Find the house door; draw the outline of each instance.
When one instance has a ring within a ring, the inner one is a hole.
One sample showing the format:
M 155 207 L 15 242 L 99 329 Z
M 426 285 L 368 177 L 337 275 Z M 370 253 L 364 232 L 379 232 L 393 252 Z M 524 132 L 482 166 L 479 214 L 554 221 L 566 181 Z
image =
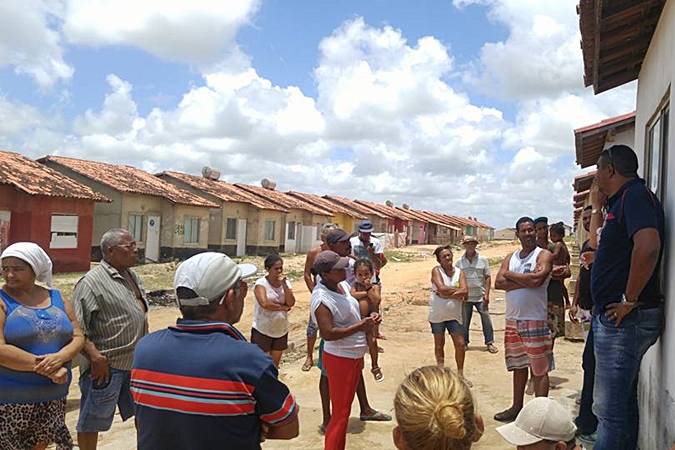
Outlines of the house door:
M 147 223 L 147 232 L 145 252 L 145 256 L 146 262 L 158 262 L 160 257 L 160 233 L 161 217 L 157 215 L 149 215 Z
M 237 226 L 237 239 L 236 256 L 241 256 L 245 255 L 246 249 L 246 231 L 247 223 L 246 219 L 238 219 Z
M 10 227 L 11 211 L 4 211 L 0 210 L 0 254 L 9 244 L 9 235 Z

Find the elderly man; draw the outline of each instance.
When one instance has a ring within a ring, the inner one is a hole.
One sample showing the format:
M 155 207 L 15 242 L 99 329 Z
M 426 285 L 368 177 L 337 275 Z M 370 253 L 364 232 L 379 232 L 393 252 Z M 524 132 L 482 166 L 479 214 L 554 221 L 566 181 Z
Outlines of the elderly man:
M 173 449 L 177 450 L 234 448 L 239 449 L 259 449 L 262 439 L 291 439 L 299 435 L 298 406 L 286 386 L 278 380 L 278 373 L 271 358 L 254 345 L 250 344 L 234 326 L 241 317 L 247 292 L 246 278 L 258 272 L 252 264 L 236 264 L 223 253 L 207 252 L 193 256 L 179 266 L 174 279 L 174 287 L 182 316 L 175 326 L 149 334 L 139 342 L 135 355 L 131 380 L 138 421 L 138 448 L 149 450 Z
M 521 217 L 516 223 L 516 235 L 520 241 L 522 249 L 506 256 L 496 277 L 495 288 L 506 291 L 505 334 L 505 358 L 507 369 L 513 373 L 513 402 L 510 408 L 495 415 L 494 420 L 506 422 L 513 421 L 522 408 L 525 388 L 528 377 L 528 369 L 532 372 L 534 390 L 537 397 L 547 396 L 549 387 L 548 373 L 553 364 L 552 345 L 552 337 L 547 321 L 547 288 L 552 268 L 552 253 L 537 246 L 534 224 L 530 217 Z
M 374 230 L 373 223 L 369 220 L 363 220 L 359 226 L 359 235 L 351 238 L 350 242 L 353 254 L 356 258 L 366 258 L 371 260 L 374 266 L 375 270 L 374 282 L 380 283 L 380 279 L 379 275 L 381 268 L 387 264 L 387 260 L 384 254 L 384 248 L 381 242 L 376 238 L 371 235 Z
M 80 375 L 79 384 L 81 392 L 80 411 L 77 427 L 79 448 L 83 450 L 94 450 L 97 446 L 98 432 L 109 430 L 117 406 L 123 421 L 134 415 L 134 407 L 129 384 L 134 351 L 137 343 L 148 332 L 147 313 L 148 306 L 141 280 L 131 268 L 137 263 L 137 247 L 132 235 L 124 229 L 111 229 L 102 236 L 100 245 L 103 256 L 101 263 L 80 279 L 75 287 L 72 300 L 76 316 L 86 338 L 80 361 Z
M 521 411 L 513 423 L 497 427 L 496 431 L 508 442 L 517 446 L 517 450 L 581 450 L 580 446 L 576 445 L 575 440 L 576 428 L 567 410 L 553 399 L 546 397 L 539 397 L 530 401 Z
M 329 232 L 338 227 L 334 224 L 329 223 L 322 225 L 321 232 L 321 244 L 309 250 L 306 256 L 304 271 L 304 281 L 310 293 L 314 290 L 315 280 L 311 270 L 312 266 L 317 255 L 321 252 L 329 249 L 326 239 Z M 318 327 L 313 321 L 310 314 L 308 320 L 308 324 L 306 333 L 307 337 L 307 355 L 302 367 L 302 371 L 309 371 L 314 364 L 313 355 L 314 347 L 316 343 Z
M 638 160 L 632 149 L 624 145 L 614 145 L 601 153 L 597 163 L 596 183 L 603 196 L 592 196 L 592 216 L 600 215 L 604 200 L 606 214 L 591 274 L 591 292 L 594 305 L 592 328 L 596 363 L 593 402 L 593 411 L 599 420 L 595 450 L 637 449 L 639 418 L 637 395 L 640 364 L 645 353 L 657 340 L 662 329 L 664 300 L 660 276 L 665 234 L 664 212 L 660 200 L 645 186 L 645 181 L 637 176 Z
M 469 291 L 467 301 L 464 306 L 463 317 L 465 345 L 468 349 L 469 339 L 469 328 L 474 308 L 479 312 L 481 318 L 482 328 L 485 344 L 489 352 L 494 354 L 498 352 L 497 348 L 494 344 L 494 333 L 488 308 L 489 302 L 489 294 L 491 283 L 491 273 L 489 263 L 487 259 L 476 251 L 478 240 L 473 236 L 466 236 L 463 240 L 463 245 L 465 249 L 465 253 L 457 260 L 456 267 L 464 272 L 467 282 Z

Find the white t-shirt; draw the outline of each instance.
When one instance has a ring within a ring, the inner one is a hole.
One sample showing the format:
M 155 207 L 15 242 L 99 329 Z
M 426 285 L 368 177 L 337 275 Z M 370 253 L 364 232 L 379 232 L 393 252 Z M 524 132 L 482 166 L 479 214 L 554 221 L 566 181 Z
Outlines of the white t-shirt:
M 365 245 L 363 243 L 358 236 L 350 238 L 350 243 L 352 247 L 352 252 L 357 259 L 365 258 L 370 260 L 373 262 L 373 266 L 376 267 L 376 261 L 374 261 Z M 385 252 L 384 251 L 383 246 L 380 240 L 372 236 L 370 238 L 370 243 L 373 244 L 374 253 L 377 255 Z M 373 282 L 377 282 L 377 277 L 374 272 L 372 279 Z
M 342 281 L 341 285 L 346 294 L 342 294 L 329 290 L 326 286 L 321 283 L 317 284 L 312 292 L 310 305 L 311 311 L 311 318 L 316 324 L 316 309 L 322 304 L 329 309 L 333 316 L 333 322 L 336 327 L 341 328 L 346 328 L 361 321 L 361 319 L 358 301 L 349 294 L 350 288 L 348 283 Z M 354 359 L 360 358 L 366 353 L 367 347 L 365 332 L 359 331 L 341 339 L 332 341 L 325 341 L 324 346 L 324 351 L 336 356 Z
M 528 320 L 547 320 L 547 290 L 550 279 L 550 275 L 545 282 L 539 287 L 516 289 L 505 293 L 506 308 L 505 315 L 505 319 Z M 543 249 L 538 247 L 524 258 L 520 258 L 520 251 L 514 252 L 509 263 L 509 271 L 519 273 L 530 273 L 534 271 L 537 265 L 537 258 L 539 254 Z
M 252 327 L 263 334 L 273 338 L 280 338 L 289 332 L 289 326 L 287 316 L 287 311 L 273 311 L 265 309 L 256 300 L 254 308 L 253 321 Z M 276 288 L 271 285 L 265 276 L 256 281 L 255 287 L 262 286 L 265 290 L 268 301 L 281 305 L 285 304 L 285 297 L 283 287 Z M 287 288 L 291 288 L 290 280 L 286 280 Z
M 454 320 L 461 324 L 463 323 L 462 319 L 463 301 L 456 299 L 446 299 L 442 298 L 437 295 L 437 286 L 432 282 L 431 285 L 431 291 L 429 307 L 429 313 L 428 320 L 432 323 L 439 323 Z M 461 270 L 456 268 L 451 279 L 439 264 L 438 268 L 445 286 L 455 287 L 459 287 L 459 283 Z

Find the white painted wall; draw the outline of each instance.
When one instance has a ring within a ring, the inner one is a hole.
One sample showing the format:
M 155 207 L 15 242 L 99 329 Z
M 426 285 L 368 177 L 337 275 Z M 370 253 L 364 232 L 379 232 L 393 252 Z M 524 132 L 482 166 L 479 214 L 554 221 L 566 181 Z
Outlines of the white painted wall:
M 673 225 L 673 215 L 675 211 L 675 175 L 670 175 L 665 190 L 667 194 L 666 219 L 667 246 L 665 251 L 666 275 L 666 312 L 665 316 L 666 326 L 660 341 L 649 350 L 642 363 L 639 387 L 640 399 L 640 448 L 645 450 L 654 449 L 670 449 L 675 441 L 675 303 L 675 245 L 673 241 L 675 234 L 671 232 Z M 675 0 L 668 0 L 665 6 L 642 67 L 638 80 L 637 108 L 635 138 L 635 149 L 640 160 L 640 167 L 643 168 L 647 125 L 659 109 L 665 96 L 668 94 L 671 107 L 669 138 L 668 170 L 670 174 L 675 174 L 675 132 L 672 113 L 675 102 L 673 87 L 675 80 Z

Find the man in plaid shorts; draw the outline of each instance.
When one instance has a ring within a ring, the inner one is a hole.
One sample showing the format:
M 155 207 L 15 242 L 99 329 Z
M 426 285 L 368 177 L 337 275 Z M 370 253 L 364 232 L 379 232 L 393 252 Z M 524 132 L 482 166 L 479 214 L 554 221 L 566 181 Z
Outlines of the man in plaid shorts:
M 495 420 L 505 422 L 514 421 L 523 406 L 523 399 L 529 371 L 531 371 L 536 397 L 544 397 L 548 395 L 549 385 L 548 372 L 553 367 L 552 336 L 547 320 L 547 289 L 552 268 L 552 252 L 537 246 L 534 222 L 530 217 L 521 217 L 516 223 L 516 235 L 520 241 L 522 249 L 507 256 L 504 260 L 496 277 L 495 288 L 506 291 L 505 358 L 507 370 L 513 372 L 513 387 L 514 397 L 511 407 L 494 415 Z

